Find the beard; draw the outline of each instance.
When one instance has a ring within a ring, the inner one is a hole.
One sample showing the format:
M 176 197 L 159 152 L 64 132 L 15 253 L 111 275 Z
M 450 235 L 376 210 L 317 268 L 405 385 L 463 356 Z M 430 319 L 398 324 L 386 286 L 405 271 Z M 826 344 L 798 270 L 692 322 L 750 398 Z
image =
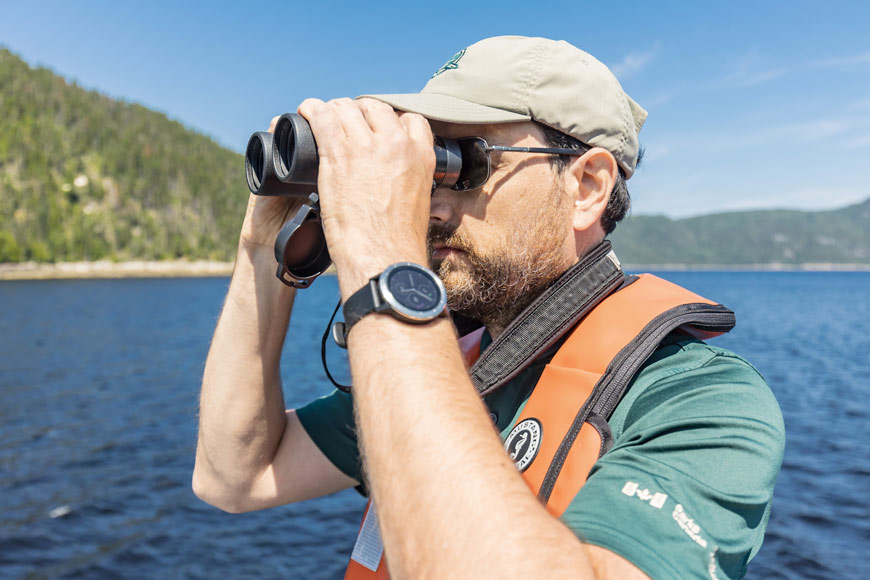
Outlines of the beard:
M 552 211 L 548 216 L 535 216 L 543 219 L 532 220 L 528 228 L 505 232 L 505 237 L 497 240 L 484 252 L 472 246 L 465 236 L 454 226 L 446 224 L 434 224 L 429 227 L 428 240 L 430 263 L 445 285 L 448 306 L 452 311 L 484 323 L 493 334 L 498 334 L 548 286 L 572 264 L 565 254 L 565 241 L 556 233 L 565 230 Z M 436 242 L 463 251 L 440 260 L 431 259 Z

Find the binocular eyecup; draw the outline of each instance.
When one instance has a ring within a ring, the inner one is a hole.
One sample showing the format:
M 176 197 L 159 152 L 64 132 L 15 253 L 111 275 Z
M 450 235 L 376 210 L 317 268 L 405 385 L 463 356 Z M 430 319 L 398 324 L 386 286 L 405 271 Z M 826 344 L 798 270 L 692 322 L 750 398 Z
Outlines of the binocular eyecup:
M 308 194 L 317 191 L 318 158 L 316 144 L 309 125 L 304 118 L 296 114 L 286 114 L 281 117 L 276 125 L 274 134 L 266 132 L 257 132 L 252 135 L 248 143 L 245 156 L 246 174 L 249 190 L 254 194 L 268 196 L 293 196 L 307 198 Z

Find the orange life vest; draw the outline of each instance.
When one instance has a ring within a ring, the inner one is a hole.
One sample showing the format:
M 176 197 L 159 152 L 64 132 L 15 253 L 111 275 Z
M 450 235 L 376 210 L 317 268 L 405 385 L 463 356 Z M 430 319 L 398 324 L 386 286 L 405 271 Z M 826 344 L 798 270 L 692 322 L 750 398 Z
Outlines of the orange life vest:
M 607 420 L 639 367 L 667 335 L 677 329 L 703 340 L 727 332 L 733 325 L 733 313 L 711 301 L 678 286 L 649 274 L 642 274 L 633 282 L 604 298 L 572 330 L 544 370 L 518 420 L 505 443 L 528 485 L 554 517 L 561 516 L 584 483 L 594 464 L 612 445 Z M 365 513 L 359 536 L 345 576 L 346 580 L 389 579 L 375 511 L 370 501 Z M 481 330 L 459 339 L 469 367 L 480 354 Z

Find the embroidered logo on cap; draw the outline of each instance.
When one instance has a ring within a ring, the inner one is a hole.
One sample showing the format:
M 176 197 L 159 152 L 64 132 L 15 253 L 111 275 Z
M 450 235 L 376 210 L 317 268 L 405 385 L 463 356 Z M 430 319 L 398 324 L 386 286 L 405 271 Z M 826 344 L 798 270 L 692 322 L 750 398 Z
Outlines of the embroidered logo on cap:
M 433 78 L 441 74 L 446 71 L 458 68 L 458 62 L 464 55 L 467 49 L 463 49 L 458 52 L 448 61 L 432 75 Z
M 517 424 L 511 431 L 504 442 L 504 446 L 510 457 L 514 461 L 517 468 L 521 472 L 525 471 L 537 455 L 540 446 L 542 433 L 542 428 L 541 424 L 537 419 L 529 418 Z

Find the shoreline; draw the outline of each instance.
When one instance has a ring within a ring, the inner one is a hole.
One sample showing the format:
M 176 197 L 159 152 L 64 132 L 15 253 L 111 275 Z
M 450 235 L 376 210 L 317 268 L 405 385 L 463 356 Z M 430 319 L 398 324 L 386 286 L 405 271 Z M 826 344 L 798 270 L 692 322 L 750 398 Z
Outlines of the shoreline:
M 713 271 L 726 272 L 733 271 L 737 272 L 746 271 L 789 272 L 859 272 L 870 271 L 870 264 L 850 263 L 812 263 L 794 264 L 771 263 L 767 264 L 720 265 L 700 264 L 649 264 L 645 265 L 627 264 L 621 265 L 625 271 Z
M 151 278 L 180 277 L 222 277 L 231 275 L 233 268 L 233 262 L 202 261 L 134 261 L 122 262 L 100 261 L 92 262 L 28 263 L 0 263 L 0 280 L 29 280 Z
M 106 261 L 86 262 L 38 263 L 33 262 L 19 263 L 0 263 L 0 280 L 108 279 L 188 277 L 229 277 L 233 270 L 233 262 L 175 260 L 177 261 L 139 261 L 117 262 Z M 649 265 L 626 264 L 622 267 L 627 271 L 768 271 L 775 272 L 837 272 L 870 271 L 870 264 L 833 264 L 829 263 L 775 264 L 734 265 L 653 264 Z M 331 267 L 324 275 L 335 274 Z

